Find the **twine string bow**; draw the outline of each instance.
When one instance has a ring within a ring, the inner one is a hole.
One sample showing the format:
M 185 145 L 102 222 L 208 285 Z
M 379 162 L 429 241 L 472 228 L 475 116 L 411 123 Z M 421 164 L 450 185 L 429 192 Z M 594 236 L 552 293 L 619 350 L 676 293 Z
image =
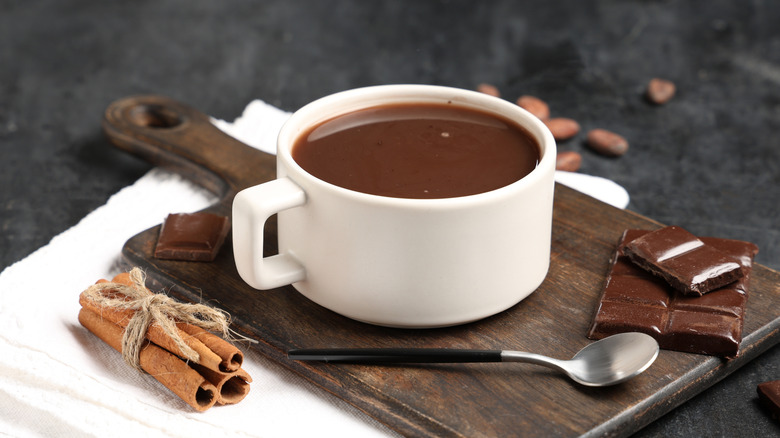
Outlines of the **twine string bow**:
M 129 320 L 122 339 L 122 354 L 125 361 L 131 366 L 141 371 L 140 360 L 140 353 L 143 347 L 149 325 L 156 324 L 172 339 L 181 352 L 184 359 L 198 362 L 199 354 L 190 347 L 182 338 L 176 325 L 177 322 L 188 323 L 210 331 L 220 333 L 224 338 L 229 336 L 230 317 L 228 313 L 202 304 L 178 302 L 163 294 L 155 294 L 145 287 L 145 275 L 142 270 L 136 267 L 131 270 L 129 274 L 132 285 L 110 282 L 97 283 L 89 287 L 84 293 L 85 297 L 100 306 L 134 311 L 133 317 Z

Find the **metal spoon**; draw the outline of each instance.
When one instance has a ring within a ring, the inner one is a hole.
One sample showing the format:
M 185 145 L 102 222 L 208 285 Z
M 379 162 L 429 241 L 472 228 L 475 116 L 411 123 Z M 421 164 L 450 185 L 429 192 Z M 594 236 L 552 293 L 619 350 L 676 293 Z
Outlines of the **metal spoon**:
M 658 343 L 651 336 L 641 333 L 621 333 L 603 339 L 585 346 L 571 360 L 560 360 L 532 353 L 502 350 L 479 350 L 408 348 L 295 349 L 288 352 L 288 358 L 296 360 L 353 363 L 430 363 L 523 362 L 541 365 L 562 371 L 575 381 L 585 386 L 606 386 L 621 383 L 639 374 L 648 368 L 655 360 L 659 351 Z

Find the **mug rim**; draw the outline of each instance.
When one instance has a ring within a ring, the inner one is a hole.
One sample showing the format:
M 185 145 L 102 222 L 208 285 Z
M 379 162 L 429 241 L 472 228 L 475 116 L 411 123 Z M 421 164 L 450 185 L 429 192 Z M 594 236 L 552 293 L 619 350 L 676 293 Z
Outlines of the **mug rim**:
M 554 172 L 556 153 L 556 143 L 550 131 L 542 121 L 524 109 L 508 101 L 476 91 L 445 86 L 416 84 L 393 84 L 370 86 L 346 90 L 322 97 L 305 105 L 293 113 L 283 125 L 277 138 L 277 159 L 282 161 L 289 171 L 293 171 L 311 183 L 339 193 L 369 202 L 375 202 L 393 205 L 416 207 L 449 206 L 485 202 L 491 202 L 496 198 L 502 198 L 536 184 L 549 172 Z M 408 198 L 384 196 L 357 191 L 339 186 L 316 177 L 301 167 L 292 157 L 292 147 L 300 134 L 314 125 L 354 111 L 390 104 L 403 103 L 438 103 L 447 102 L 463 107 L 475 108 L 513 121 L 526 130 L 539 143 L 540 157 L 538 164 L 529 174 L 507 185 L 488 191 L 464 196 L 440 198 Z M 332 110 L 345 103 L 349 104 L 339 111 Z

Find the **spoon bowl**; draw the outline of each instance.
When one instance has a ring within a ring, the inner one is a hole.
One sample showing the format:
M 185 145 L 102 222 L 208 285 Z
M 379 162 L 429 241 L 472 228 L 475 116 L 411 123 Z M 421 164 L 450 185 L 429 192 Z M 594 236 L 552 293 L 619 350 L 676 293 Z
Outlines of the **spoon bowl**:
M 588 386 L 605 386 L 614 385 L 625 381 L 645 371 L 655 360 L 659 352 L 659 347 L 655 339 L 646 334 L 633 332 L 617 334 L 600 340 L 583 347 L 571 360 L 560 360 L 530 353 L 506 351 L 502 352 L 502 361 L 511 362 L 530 362 L 555 368 L 565 373 L 576 382 Z

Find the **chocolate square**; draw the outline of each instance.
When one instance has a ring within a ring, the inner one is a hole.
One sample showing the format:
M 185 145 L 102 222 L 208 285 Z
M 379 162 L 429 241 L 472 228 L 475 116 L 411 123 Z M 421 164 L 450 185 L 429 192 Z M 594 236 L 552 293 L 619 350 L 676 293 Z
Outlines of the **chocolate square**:
M 667 281 L 671 286 L 685 294 L 700 296 L 735 281 L 744 275 L 741 265 L 737 260 L 715 247 L 706 243 L 692 234 L 677 226 L 670 226 L 648 233 L 626 243 L 624 252 L 635 264 Z
M 600 339 L 617 333 L 632 332 L 640 332 L 645 333 L 656 338 L 662 335 L 666 327 L 669 314 L 666 309 L 653 306 L 646 306 L 623 302 L 606 300 L 601 302 L 588 337 L 594 339 Z
M 724 288 L 701 297 L 679 296 L 675 298 L 675 307 L 681 310 L 698 311 L 702 311 L 706 312 L 711 310 L 719 313 L 733 315 L 738 317 L 743 315 L 747 299 L 747 294 L 739 289 L 729 287 Z
M 642 303 L 665 308 L 669 306 L 670 296 L 668 293 L 668 288 L 663 282 L 651 277 L 626 273 L 626 275 L 613 275 L 612 281 L 609 283 L 604 292 L 604 297 L 610 300 L 619 301 L 626 301 L 630 303 Z
M 163 259 L 189 261 L 213 261 L 216 256 L 228 233 L 230 226 L 228 218 L 214 214 L 202 212 L 187 214 L 169 214 L 162 225 L 154 254 L 156 258 Z
M 663 335 L 666 339 L 666 345 L 675 345 L 674 349 L 694 353 L 722 356 L 736 356 L 741 339 L 742 323 L 742 318 L 730 315 L 697 311 L 691 311 L 675 309 L 671 312 Z
M 749 282 L 749 272 L 758 249 L 754 244 L 735 240 L 704 237 L 701 241 L 738 261 L 745 272 L 745 276 L 726 286 L 700 297 L 685 296 L 663 281 L 631 263 L 624 251 L 627 243 L 649 232 L 642 230 L 626 230 L 617 246 L 598 307 L 588 334 L 590 339 L 600 339 L 613 334 L 631 331 L 644 332 L 654 337 L 662 348 L 666 349 L 734 358 L 739 353 Z

